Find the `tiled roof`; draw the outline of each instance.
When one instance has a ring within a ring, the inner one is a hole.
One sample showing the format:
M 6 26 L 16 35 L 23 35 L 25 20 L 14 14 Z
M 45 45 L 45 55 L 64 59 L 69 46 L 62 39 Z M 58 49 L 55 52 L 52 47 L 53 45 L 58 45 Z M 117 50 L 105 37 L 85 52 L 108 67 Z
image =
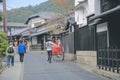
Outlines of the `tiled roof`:
M 17 23 L 11 22 L 7 22 L 7 26 L 16 27 L 27 27 L 29 26 L 23 23 Z M 0 26 L 3 26 L 3 22 L 0 22 Z
M 38 17 L 49 20 L 57 18 L 58 18 L 62 15 L 59 13 L 51 12 L 45 11 L 47 12 L 40 12 L 36 14 L 30 16 L 25 23 L 27 24 L 30 19 Z
M 23 32 L 28 30 L 30 28 L 23 28 L 23 29 L 12 31 L 11 34 L 12 36 L 17 35 L 19 35 Z M 10 32 L 8 32 L 8 36 L 10 36 Z

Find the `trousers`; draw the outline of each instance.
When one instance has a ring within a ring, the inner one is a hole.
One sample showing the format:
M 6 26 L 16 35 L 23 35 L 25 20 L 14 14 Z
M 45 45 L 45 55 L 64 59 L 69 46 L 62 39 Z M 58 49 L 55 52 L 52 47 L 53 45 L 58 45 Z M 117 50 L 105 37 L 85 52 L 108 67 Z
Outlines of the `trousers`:
M 10 65 L 14 66 L 14 56 L 10 55 L 8 55 L 7 58 L 7 65 L 8 65 L 12 64 Z
M 23 62 L 24 58 L 24 53 L 20 53 L 20 62 Z
M 48 53 L 48 60 L 51 64 L 52 52 L 53 51 L 47 51 Z

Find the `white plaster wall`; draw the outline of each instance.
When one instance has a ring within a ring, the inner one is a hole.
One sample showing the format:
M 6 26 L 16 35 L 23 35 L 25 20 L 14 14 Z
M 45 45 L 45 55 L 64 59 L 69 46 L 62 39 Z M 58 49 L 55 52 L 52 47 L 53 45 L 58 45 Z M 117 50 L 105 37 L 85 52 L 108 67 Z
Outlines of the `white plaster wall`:
M 94 14 L 95 12 L 95 3 L 97 3 L 101 1 L 99 0 L 87 0 L 87 4 L 84 5 L 84 8 L 85 6 L 88 12 L 88 15 Z M 83 0 L 75 0 L 75 6 L 79 4 L 80 1 L 85 1 Z M 99 6 L 98 3 L 97 6 Z
M 41 24 L 45 23 L 45 20 L 41 18 L 34 18 L 30 20 L 29 19 L 28 25 L 32 28 L 36 27 L 35 24 L 36 23 L 41 23 Z
M 30 27 L 31 28 L 35 26 L 32 25 L 32 21 L 31 19 L 28 23 L 28 24 Z
M 95 12 L 95 0 L 88 0 L 88 15 L 94 14 Z M 97 1 L 98 0 L 96 0 L 96 1 Z
M 75 21 L 76 21 L 78 25 L 83 26 L 87 24 L 87 18 L 83 20 L 81 19 L 84 17 L 86 17 L 92 14 L 99 15 L 101 13 L 100 4 L 100 0 L 87 0 L 86 2 L 81 4 L 79 10 L 78 8 L 75 12 Z M 83 0 L 75 0 L 75 7 L 78 3 L 79 4 L 80 1 L 85 1 Z M 82 14 L 83 9 L 81 8 L 84 7 L 84 8 L 86 12 L 87 13 Z M 83 23 L 83 25 L 80 24 Z M 78 19 L 79 17 L 79 21 Z
M 86 3 L 81 4 L 80 8 L 78 8 L 75 12 L 75 20 L 79 26 L 80 27 L 81 27 L 87 24 L 87 12 L 89 11 L 88 8 L 88 2 L 84 2 Z
M 99 15 L 101 13 L 100 4 L 100 0 L 95 0 L 95 15 Z
M 84 9 L 79 9 L 81 10 L 77 10 L 75 13 L 75 20 L 77 23 L 78 24 L 81 26 L 83 26 L 87 24 L 87 20 L 86 15 L 87 17 L 87 11 Z
M 109 30 L 107 28 L 107 23 L 106 22 L 104 23 L 98 24 L 97 27 L 97 32 L 101 32 Z
M 80 1 L 85 1 L 83 0 L 75 0 L 75 6 L 79 4 Z
M 35 36 L 36 37 L 32 37 L 32 44 L 37 44 L 37 37 Z

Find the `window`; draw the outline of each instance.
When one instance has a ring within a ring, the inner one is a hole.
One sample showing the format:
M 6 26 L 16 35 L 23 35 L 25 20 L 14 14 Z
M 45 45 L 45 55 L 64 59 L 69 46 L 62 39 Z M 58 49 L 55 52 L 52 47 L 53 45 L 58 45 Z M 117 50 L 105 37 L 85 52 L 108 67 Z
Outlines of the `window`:
M 104 12 L 113 8 L 114 8 L 120 4 L 120 0 L 101 0 L 101 12 Z

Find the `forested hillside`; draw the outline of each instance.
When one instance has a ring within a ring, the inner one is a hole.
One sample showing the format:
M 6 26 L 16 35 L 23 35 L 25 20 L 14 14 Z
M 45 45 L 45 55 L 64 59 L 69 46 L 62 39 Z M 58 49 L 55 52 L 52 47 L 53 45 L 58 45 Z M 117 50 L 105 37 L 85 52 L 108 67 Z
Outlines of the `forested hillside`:
M 7 11 L 7 21 L 10 22 L 18 22 L 25 23 L 25 22 L 29 16 L 30 16 L 39 12 L 44 11 L 51 11 L 61 13 L 66 13 L 67 12 L 74 7 L 74 0 L 67 0 L 67 2 L 63 4 L 58 4 L 51 1 L 53 0 L 49 0 L 47 1 L 42 3 L 38 5 L 34 6 L 29 5 L 28 7 L 23 7 L 16 9 L 14 9 Z

